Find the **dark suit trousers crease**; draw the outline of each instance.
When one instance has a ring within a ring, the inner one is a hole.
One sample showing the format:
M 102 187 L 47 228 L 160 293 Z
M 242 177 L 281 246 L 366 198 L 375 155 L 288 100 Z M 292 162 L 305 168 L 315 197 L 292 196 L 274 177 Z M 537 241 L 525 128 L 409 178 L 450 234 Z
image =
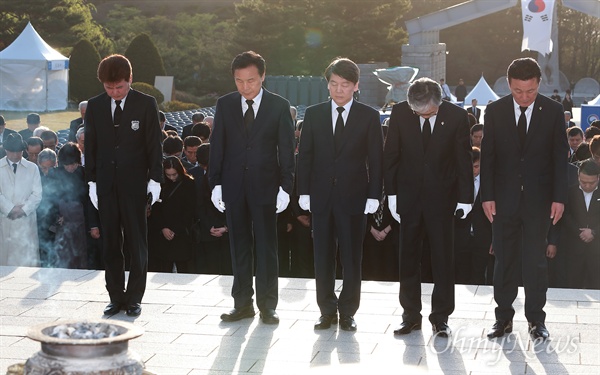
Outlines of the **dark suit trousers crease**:
M 352 215 L 345 213 L 342 208 L 342 202 L 337 202 L 322 213 L 312 215 L 313 236 L 317 301 L 322 314 L 334 314 L 339 310 L 340 314 L 354 316 L 359 307 L 360 300 L 362 273 L 362 248 L 366 225 L 366 217 L 363 213 Z M 338 299 L 335 293 L 336 255 L 338 247 L 340 253 L 343 275 L 343 287 Z
M 494 297 L 498 306 L 495 310 L 496 320 L 512 320 L 515 312 L 512 304 L 517 296 L 519 284 L 522 280 L 525 292 L 525 315 L 528 321 L 534 321 L 545 322 L 546 313 L 542 310 L 546 302 L 546 294 L 548 286 L 548 265 L 546 257 L 546 239 L 550 224 L 549 212 L 532 212 L 524 207 L 521 203 L 517 214 L 511 217 L 496 215 L 492 224 L 493 230 L 493 247 L 496 259 L 494 270 Z
M 454 289 L 453 221 L 453 217 L 449 214 L 445 215 L 438 211 L 434 212 L 416 211 L 401 217 L 400 278 L 400 303 L 404 310 L 402 317 L 404 321 L 420 322 L 422 317 L 421 312 L 422 307 L 421 298 L 421 260 L 423 239 L 427 235 L 430 245 L 432 273 L 434 286 L 431 304 L 433 308 L 428 319 L 435 324 L 447 321 L 455 306 Z
M 256 262 L 256 301 L 259 309 L 276 309 L 278 301 L 278 261 L 276 211 L 275 204 L 269 205 L 263 205 L 255 204 L 251 195 L 246 191 L 235 201 L 226 203 L 226 215 L 229 234 L 234 282 L 232 289 L 232 295 L 236 309 L 252 305 L 252 297 L 254 293 L 252 280 L 254 272 L 253 259 L 253 248 L 255 242 Z
M 140 303 L 145 292 L 148 260 L 146 209 L 146 197 L 143 193 L 138 196 L 132 194 L 126 189 L 115 186 L 109 194 L 99 196 L 99 213 L 102 227 L 103 249 L 103 254 L 106 268 L 105 272 L 106 286 L 112 302 L 124 304 Z M 125 246 L 130 252 L 130 270 L 127 287 L 125 289 L 125 261 L 122 248 L 124 239 L 126 241 Z

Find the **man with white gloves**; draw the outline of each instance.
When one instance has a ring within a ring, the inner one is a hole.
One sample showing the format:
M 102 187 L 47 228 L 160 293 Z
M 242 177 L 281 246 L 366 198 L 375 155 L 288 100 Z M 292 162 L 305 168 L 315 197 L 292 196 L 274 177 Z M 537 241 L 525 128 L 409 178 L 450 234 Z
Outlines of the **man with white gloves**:
M 132 74 L 130 62 L 123 55 L 111 55 L 101 61 L 98 68 L 98 79 L 103 83 L 105 92 L 89 100 L 85 117 L 85 172 L 89 187 L 90 199 L 99 212 L 102 231 L 106 286 L 110 297 L 110 302 L 104 311 L 105 315 L 113 315 L 124 309 L 129 316 L 139 316 L 141 312 L 141 303 L 145 290 L 148 258 L 147 235 L 147 205 L 156 203 L 160 195 L 160 183 L 162 179 L 162 156 L 161 135 L 157 105 L 154 98 L 131 88 Z M 130 271 L 127 286 L 125 286 L 125 260 L 123 254 L 123 244 L 130 251 Z
M 221 319 L 228 322 L 254 317 L 253 294 L 253 276 L 254 272 L 253 249 L 256 254 L 256 301 L 262 323 L 276 324 L 280 321 L 276 311 L 278 300 L 278 273 L 277 214 L 285 210 L 289 202 L 289 194 L 292 190 L 294 166 L 294 127 L 290 112 L 290 105 L 287 100 L 262 88 L 262 83 L 265 77 L 265 60 L 252 50 L 236 56 L 230 66 L 237 90 L 218 99 L 212 133 L 208 173 L 209 183 L 212 188 L 212 202 L 219 211 L 225 211 L 229 235 L 234 281 L 232 289 L 234 309 L 221 315 Z
M 446 338 L 451 332 L 447 322 L 454 309 L 454 296 L 453 221 L 455 215 L 464 219 L 471 210 L 473 199 L 473 174 L 469 124 L 466 110 L 446 101 L 442 101 L 442 89 L 438 83 L 428 78 L 420 78 L 412 83 L 408 90 L 407 100 L 395 105 L 392 110 L 384 152 L 385 190 L 388 195 L 389 208 L 394 218 L 401 223 L 400 270 L 400 303 L 403 308 L 402 323 L 394 334 L 406 334 L 421 328 L 421 280 L 420 276 L 423 239 L 428 239 L 430 249 L 434 287 L 432 295 L 432 310 L 429 318 L 435 335 Z
M 348 58 L 336 58 L 325 70 L 331 100 L 306 108 L 299 148 L 297 182 L 300 208 L 312 211 L 313 238 L 317 300 L 321 314 L 313 328 L 317 330 L 326 329 L 338 322 L 338 311 L 340 328 L 347 331 L 355 331 L 357 327 L 354 316 L 360 305 L 362 254 L 363 242 L 366 229 L 366 214 L 374 213 L 378 209 L 383 187 L 383 138 L 378 112 L 372 108 L 355 100 L 354 95 L 358 88 L 360 74 L 358 66 Z M 336 255 L 339 250 L 343 271 L 343 288 L 338 298 L 335 292 Z

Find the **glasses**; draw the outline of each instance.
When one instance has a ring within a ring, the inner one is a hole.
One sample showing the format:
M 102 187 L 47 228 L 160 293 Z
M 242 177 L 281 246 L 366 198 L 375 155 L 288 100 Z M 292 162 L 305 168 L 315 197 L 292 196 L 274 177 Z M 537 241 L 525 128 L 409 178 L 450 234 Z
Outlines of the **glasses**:
M 438 108 L 433 109 L 435 110 L 425 113 L 419 112 L 413 109 L 413 113 L 417 115 L 426 119 L 430 118 L 437 115 L 438 109 Z

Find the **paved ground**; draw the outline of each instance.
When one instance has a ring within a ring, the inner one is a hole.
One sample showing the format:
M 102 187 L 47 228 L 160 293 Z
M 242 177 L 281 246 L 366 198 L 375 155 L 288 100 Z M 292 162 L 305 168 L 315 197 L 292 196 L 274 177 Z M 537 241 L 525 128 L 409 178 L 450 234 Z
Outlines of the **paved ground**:
M 109 319 L 129 321 L 144 328 L 145 334 L 131 342 L 130 348 L 141 355 L 148 371 L 161 375 L 178 374 L 198 375 L 203 374 L 396 374 L 442 373 L 449 374 L 600 374 L 600 291 L 553 289 L 548 292 L 547 323 L 553 340 L 535 346 L 528 337 L 523 312 L 523 290 L 516 301 L 515 331 L 503 340 L 490 341 L 485 338 L 485 331 L 494 323 L 492 289 L 488 286 L 456 286 L 456 309 L 449 322 L 454 334 L 450 339 L 432 337 L 430 324 L 424 322 L 423 329 L 402 337 L 393 335 L 393 330 L 401 321 L 401 310 L 397 299 L 398 283 L 364 282 L 361 307 L 356 316 L 358 331 L 353 334 L 334 328 L 316 333 L 311 326 L 319 315 L 315 299 L 315 283 L 309 279 L 280 279 L 280 300 L 278 310 L 281 320 L 278 326 L 263 325 L 257 318 L 234 323 L 221 323 L 219 315 L 231 308 L 233 303 L 229 294 L 232 278 L 211 275 L 149 274 L 142 315 L 136 319 L 129 318 L 123 312 Z M 65 319 L 100 319 L 108 299 L 101 271 L 0 267 L 0 375 L 10 365 L 24 361 L 40 349 L 40 344 L 26 337 L 27 328 L 33 325 Z M 432 285 L 423 284 L 424 314 L 428 314 Z

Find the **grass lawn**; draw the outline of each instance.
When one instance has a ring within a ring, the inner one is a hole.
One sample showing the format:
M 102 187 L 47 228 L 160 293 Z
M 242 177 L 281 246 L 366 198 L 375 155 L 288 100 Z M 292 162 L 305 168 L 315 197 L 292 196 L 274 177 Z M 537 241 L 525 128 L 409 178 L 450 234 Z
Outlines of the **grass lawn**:
M 49 128 L 55 131 L 69 129 L 70 121 L 80 117 L 79 111 L 75 108 L 74 110 L 70 110 L 50 112 L 45 112 L 39 113 L 41 120 L 41 125 Z M 7 128 L 18 131 L 26 128 L 26 121 L 27 115 L 32 112 L 3 111 L 0 111 L 0 115 L 4 116 L 7 124 Z

